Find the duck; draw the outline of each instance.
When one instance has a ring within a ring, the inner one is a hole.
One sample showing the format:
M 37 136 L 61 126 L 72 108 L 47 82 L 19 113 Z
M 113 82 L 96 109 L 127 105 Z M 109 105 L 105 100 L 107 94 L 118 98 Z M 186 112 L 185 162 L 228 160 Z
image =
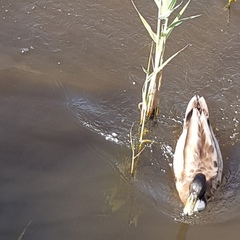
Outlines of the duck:
M 195 94 L 189 102 L 186 109 L 182 132 L 177 142 L 173 159 L 173 169 L 175 180 L 176 189 L 180 198 L 180 199 L 184 206 L 183 211 L 183 215 L 191 216 L 193 213 L 203 211 L 206 207 L 207 203 L 211 201 L 214 197 L 214 194 L 219 187 L 222 181 L 223 169 L 223 162 L 219 144 L 215 136 L 209 120 L 209 112 L 207 104 L 204 98 Z

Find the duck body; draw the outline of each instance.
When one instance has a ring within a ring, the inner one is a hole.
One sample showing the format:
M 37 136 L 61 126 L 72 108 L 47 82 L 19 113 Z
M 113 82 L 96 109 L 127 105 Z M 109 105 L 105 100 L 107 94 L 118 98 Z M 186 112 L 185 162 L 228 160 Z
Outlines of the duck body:
M 183 127 L 182 133 L 177 143 L 173 161 L 173 169 L 175 178 L 176 188 L 180 198 L 185 207 L 183 211 L 185 215 L 192 215 L 194 211 L 204 210 L 207 202 L 213 197 L 214 193 L 222 181 L 223 163 L 222 157 L 219 145 L 210 124 L 208 107 L 204 98 L 195 95 L 190 101 L 187 107 Z

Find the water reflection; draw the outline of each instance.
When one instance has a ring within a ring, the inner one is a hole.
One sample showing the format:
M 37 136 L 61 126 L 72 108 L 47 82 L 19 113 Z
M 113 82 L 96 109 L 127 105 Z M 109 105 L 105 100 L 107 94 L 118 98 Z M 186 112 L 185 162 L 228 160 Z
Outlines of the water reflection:
M 189 227 L 189 225 L 184 223 L 180 223 L 182 224 L 179 224 L 179 229 L 177 235 L 176 240 L 184 240 L 188 239 L 186 237 Z

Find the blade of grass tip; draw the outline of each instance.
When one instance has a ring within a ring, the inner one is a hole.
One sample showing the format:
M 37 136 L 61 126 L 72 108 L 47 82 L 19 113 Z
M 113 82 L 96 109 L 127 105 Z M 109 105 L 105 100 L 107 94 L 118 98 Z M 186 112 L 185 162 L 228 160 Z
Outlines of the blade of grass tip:
M 149 75 L 149 78 L 151 78 L 153 74 L 156 74 L 162 70 L 167 64 L 181 52 L 186 49 L 189 45 L 187 45 L 181 49 L 170 57 L 162 64 L 153 72 Z
M 156 43 L 156 35 L 153 31 L 151 27 L 144 18 L 138 10 L 133 1 L 131 1 L 140 18 L 144 26 L 148 32 L 153 41 Z
M 169 4 L 169 1 L 163 0 L 162 6 L 163 6 L 162 10 L 164 10 L 161 12 L 166 13 L 162 16 L 160 17 L 163 18 L 167 18 L 169 17 L 171 13 L 181 6 L 183 1 L 181 1 L 176 7 L 176 4 L 177 0 L 172 0 Z
M 30 225 L 32 221 L 31 219 L 27 225 L 18 238 L 18 240 L 22 240 L 24 235 L 25 235 L 25 233 Z
M 192 16 L 189 17 L 183 18 L 182 18 L 177 21 L 173 22 L 168 26 L 167 32 L 166 36 L 167 34 L 167 38 L 168 38 L 171 32 L 174 28 L 178 26 L 183 22 L 187 20 L 190 20 L 198 17 L 202 15 L 200 14 Z
M 192 0 L 189 0 L 183 7 L 180 11 L 178 15 L 180 18 L 182 15 L 185 11 L 191 1 Z
M 182 16 L 189 4 L 191 0 L 189 0 L 183 7 L 175 18 L 169 26 L 170 26 L 177 21 L 179 21 L 181 16 Z M 173 29 L 174 28 L 169 28 L 169 33 L 168 31 L 167 36 L 169 36 L 171 32 Z
M 160 10 L 161 4 L 161 0 L 154 0 L 155 2 L 155 3 Z
M 170 4 L 169 3 L 169 8 L 172 9 L 175 7 L 177 0 L 172 0 Z
M 171 11 L 172 13 L 174 11 L 182 5 L 183 1 L 181 1 L 177 6 L 175 2 L 173 6 L 169 6 L 169 8 Z
M 174 11 L 182 5 L 183 1 L 181 1 L 178 5 L 173 8 L 172 11 Z
M 181 52 L 185 50 L 189 45 L 187 45 L 181 49 L 166 60 L 162 65 L 161 67 L 160 65 L 158 72 L 162 70 L 167 64 Z

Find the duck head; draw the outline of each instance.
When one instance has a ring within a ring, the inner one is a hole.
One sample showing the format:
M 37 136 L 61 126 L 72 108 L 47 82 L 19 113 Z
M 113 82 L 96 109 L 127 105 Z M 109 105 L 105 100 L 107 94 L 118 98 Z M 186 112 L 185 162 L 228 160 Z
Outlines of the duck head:
M 205 195 L 207 186 L 205 174 L 199 173 L 195 175 L 195 176 L 189 187 L 189 193 L 183 212 L 184 215 L 191 215 L 195 212 L 198 212 L 204 210 L 206 206 L 206 201 L 204 195 Z

